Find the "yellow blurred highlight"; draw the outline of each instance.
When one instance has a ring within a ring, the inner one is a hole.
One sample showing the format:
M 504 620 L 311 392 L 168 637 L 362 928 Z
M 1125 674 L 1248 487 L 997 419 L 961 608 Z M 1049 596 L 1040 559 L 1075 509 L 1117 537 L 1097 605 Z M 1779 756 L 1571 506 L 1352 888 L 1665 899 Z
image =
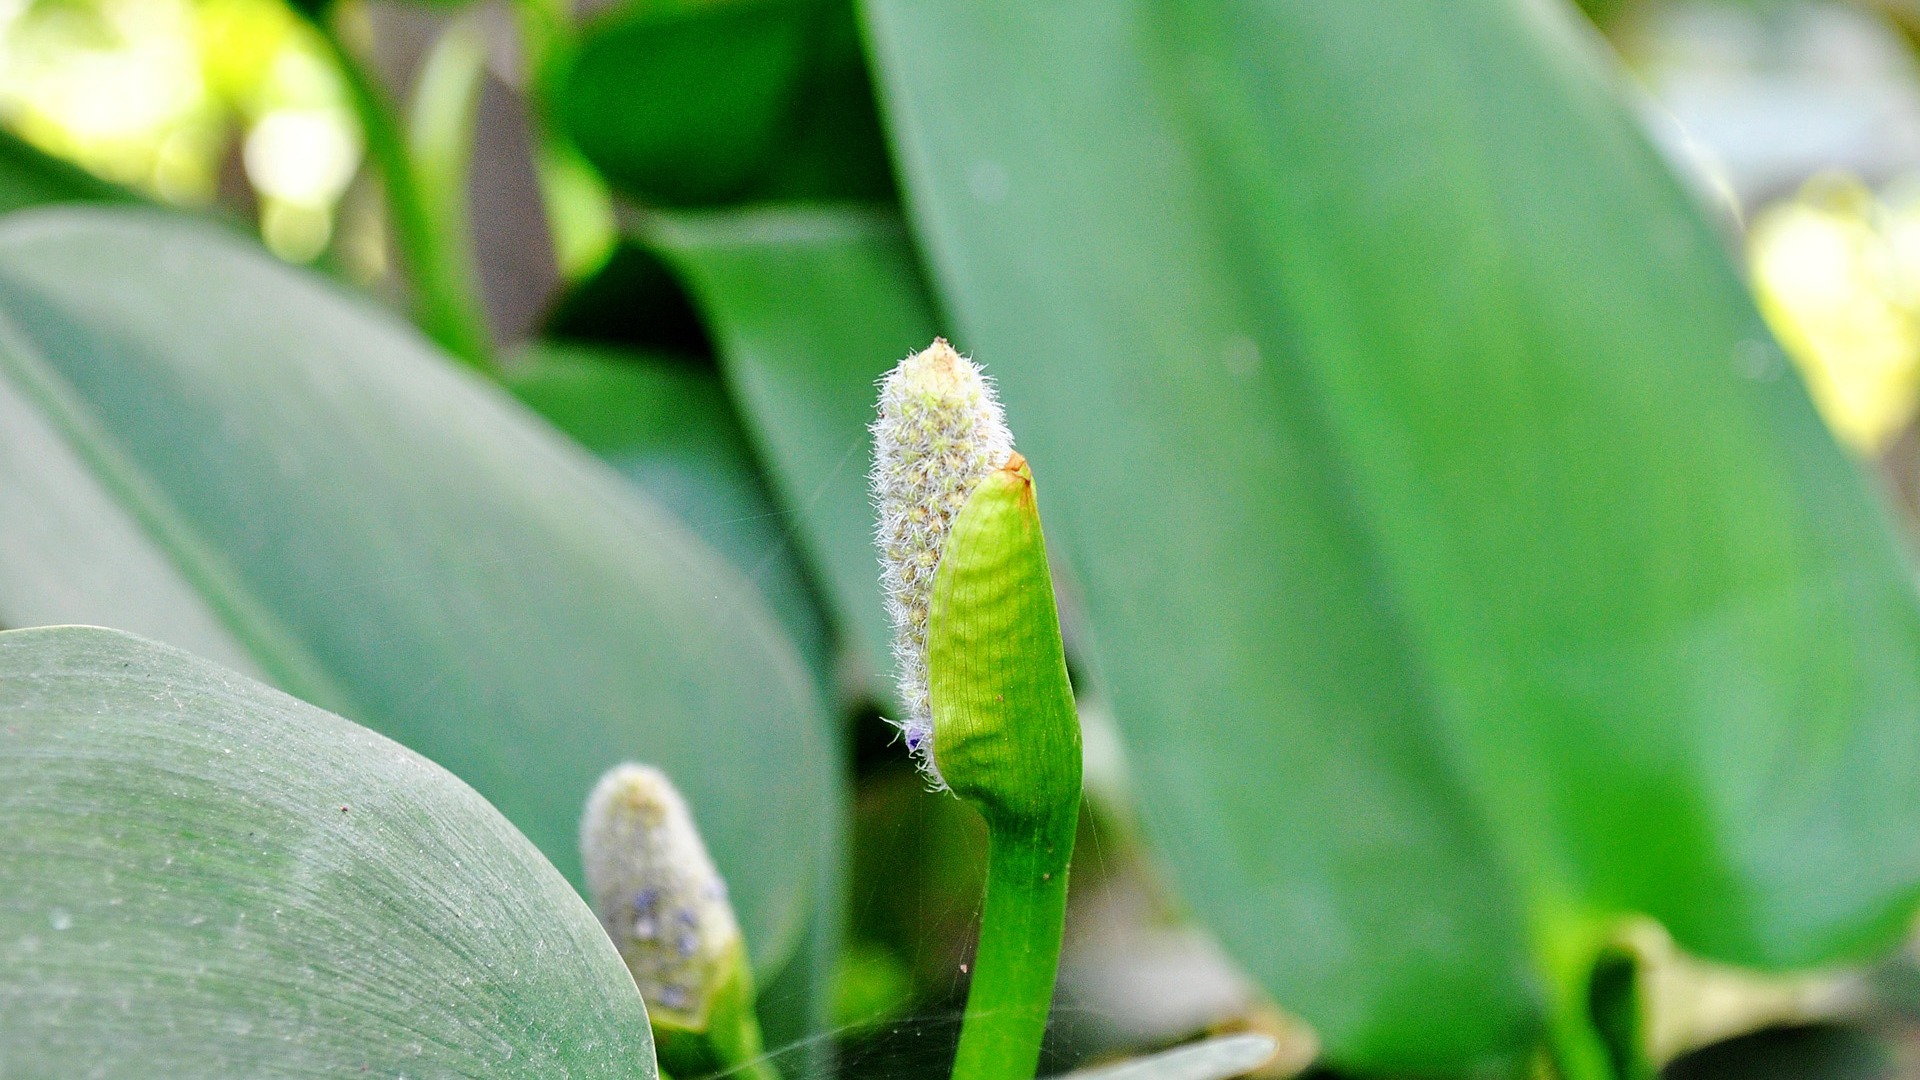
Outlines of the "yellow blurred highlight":
M 309 28 L 279 0 L 0 0 L 0 120 L 40 148 L 174 204 L 200 205 L 216 199 L 224 166 L 238 139 L 241 162 L 259 203 L 261 235 L 270 249 L 290 261 L 309 261 L 323 252 L 334 230 L 334 213 L 362 158 L 361 137 L 339 78 Z
M 1754 292 L 1777 337 L 1797 364 L 1823 417 L 1839 437 L 1864 454 L 1879 451 L 1913 419 L 1920 382 L 1920 191 L 1882 201 L 1854 177 L 1832 174 L 1812 179 L 1794 198 L 1766 209 L 1755 219 L 1748 240 Z
M 52 153 L 76 161 L 105 178 L 191 202 L 210 201 L 217 181 L 217 160 L 191 149 L 218 143 L 219 115 L 203 83 L 194 36 L 194 11 L 184 0 L 102 0 L 57 2 L 16 0 L 0 6 L 0 110 L 19 134 Z

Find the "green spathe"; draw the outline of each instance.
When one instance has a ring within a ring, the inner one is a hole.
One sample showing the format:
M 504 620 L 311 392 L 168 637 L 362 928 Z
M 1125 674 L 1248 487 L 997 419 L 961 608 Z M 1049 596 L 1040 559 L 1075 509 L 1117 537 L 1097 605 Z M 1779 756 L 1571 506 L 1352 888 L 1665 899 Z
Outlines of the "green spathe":
M 1081 791 L 1081 744 L 1030 470 L 1018 452 L 980 482 L 952 526 L 935 578 L 928 631 L 934 758 L 949 787 L 986 817 L 989 828 L 988 883 L 967 1013 L 953 1071 L 954 1080 L 1030 1080 L 1035 1071 L 1055 977 L 1063 925 L 1067 878 Z
M 950 787 L 995 825 L 1071 834 L 1081 785 L 1080 731 L 1067 671 L 1031 473 L 1024 458 L 1014 452 L 1004 466 L 981 481 L 956 520 L 941 557 L 931 602 L 929 660 L 936 762 Z M 1059 853 L 1059 867 L 1065 868 L 1068 844 Z

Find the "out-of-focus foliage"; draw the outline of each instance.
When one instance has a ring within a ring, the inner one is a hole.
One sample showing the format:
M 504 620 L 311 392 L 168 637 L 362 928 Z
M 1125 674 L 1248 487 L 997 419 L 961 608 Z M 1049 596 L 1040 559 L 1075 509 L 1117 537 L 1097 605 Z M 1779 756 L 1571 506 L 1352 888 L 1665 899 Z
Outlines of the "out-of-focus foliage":
M 839 778 L 815 684 L 751 583 L 665 511 L 490 385 L 452 369 L 409 328 L 210 227 L 149 212 L 53 210 L 7 218 L 0 232 L 0 625 L 94 622 L 125 627 L 249 669 L 428 755 L 472 784 L 577 881 L 577 820 L 583 794 L 609 763 L 640 758 L 674 771 L 729 881 L 751 951 L 770 978 L 796 953 L 819 905 L 817 854 L 834 850 Z
M 590 346 L 547 344 L 528 350 L 507 371 L 504 384 L 521 399 L 657 500 L 748 577 L 784 623 L 786 631 L 822 680 L 830 675 L 826 628 L 796 551 L 717 373 L 683 359 Z
M 682 206 L 813 198 L 889 198 L 893 186 L 851 5 L 847 0 L 723 0 L 694 3 L 643 1 L 624 4 L 584 29 L 580 45 L 559 80 L 552 107 L 556 122 L 614 183 L 651 204 Z
M 339 78 L 312 39 L 311 30 L 278 0 L 32 0 L 8 7 L 0 20 L 0 112 L 16 132 L 45 150 L 78 162 L 103 177 L 150 193 L 166 202 L 197 206 L 211 203 L 226 182 L 222 171 L 239 167 L 258 202 L 261 236 L 277 255 L 306 262 L 324 250 L 331 237 L 333 211 L 360 162 L 359 132 L 346 106 Z
M 838 206 L 742 213 L 662 215 L 653 221 L 647 239 L 678 267 L 711 322 L 727 380 L 767 456 L 768 470 L 795 512 L 795 527 L 814 557 L 848 647 L 864 666 L 869 695 L 892 697 L 877 681 L 890 668 L 887 625 L 871 547 L 866 478 L 871 389 L 895 358 L 922 346 L 938 332 L 933 301 L 927 292 L 903 222 L 894 213 Z
M 140 198 L 131 191 L 108 182 L 72 163 L 46 154 L 11 133 L 0 131 L 0 213 L 39 205 L 74 202 L 135 202 Z

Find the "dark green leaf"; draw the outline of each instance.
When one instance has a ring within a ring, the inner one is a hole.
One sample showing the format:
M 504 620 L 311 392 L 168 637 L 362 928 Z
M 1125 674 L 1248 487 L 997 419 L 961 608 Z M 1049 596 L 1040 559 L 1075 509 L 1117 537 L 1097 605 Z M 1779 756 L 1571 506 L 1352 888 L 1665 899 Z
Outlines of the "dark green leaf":
M 8 132 L 0 131 L 0 214 L 32 206 L 59 203 L 105 202 L 138 202 L 141 198 L 129 190 L 101 179 L 77 166 L 49 155 Z
M 884 198 L 892 195 L 891 173 L 848 0 L 635 0 L 591 25 L 555 80 L 554 109 L 558 125 L 614 184 L 650 203 L 683 206 L 754 200 L 825 197 Z
M 1770 1029 L 1721 1042 L 1687 1054 L 1668 1065 L 1661 1075 L 1667 1080 L 1891 1080 L 1902 1075 L 1895 1048 L 1888 1041 L 1860 1030 L 1826 1024 L 1800 1027 Z
M 614 346 L 667 355 L 693 363 L 711 356 L 712 346 L 696 309 L 671 268 L 654 252 L 630 240 L 617 241 L 605 261 L 559 297 L 541 333 L 556 340 Z
M 439 767 L 377 735 L 201 659 L 110 630 L 69 627 L 0 633 L 0 929 L 0 1061 L 9 1076 L 324 1076 L 653 1077 L 653 1054 L 644 1009 L 626 969 L 592 914 L 549 863 L 485 800 Z
M 866 7 L 912 200 L 959 331 L 1004 387 L 1010 420 L 1038 480 L 1049 530 L 1084 595 L 1095 669 L 1128 736 L 1148 829 L 1190 900 L 1280 1001 L 1313 1022 L 1340 1063 L 1451 1069 L 1526 1041 L 1543 981 L 1561 1013 L 1584 1008 L 1581 984 L 1604 926 L 1624 912 L 1651 913 L 1696 953 L 1769 966 L 1824 962 L 1890 944 L 1905 925 L 1920 881 L 1919 617 L 1881 510 L 1821 426 L 1709 229 L 1623 108 L 1589 31 L 1564 7 L 1485 0 L 1360 5 L 1244 0 L 1208 5 L 869 0 Z
M 570 875 L 576 866 L 575 829 L 585 794 L 602 769 L 629 758 L 665 767 L 687 795 L 732 890 L 753 954 L 769 979 L 790 954 L 819 897 L 815 865 L 837 827 L 838 768 L 812 681 L 754 588 L 670 515 L 491 386 L 455 368 L 408 327 L 211 229 L 144 212 L 62 211 L 16 215 L 0 225 L 0 492 L 0 622 L 13 625 L 95 619 L 259 666 L 284 687 L 398 738 L 472 783 Z
M 1648 1044 L 1646 1006 L 1641 991 L 1640 958 L 1629 948 L 1606 948 L 1601 951 L 1588 977 L 1587 996 L 1587 1019 L 1606 1054 L 1611 1076 L 1617 1080 L 1651 1080 L 1655 1071 L 1647 1055 Z
M 647 237 L 674 262 L 695 294 L 718 340 L 723 370 L 824 585 L 841 628 L 873 674 L 890 671 L 889 630 L 879 584 L 866 473 L 871 458 L 867 435 L 878 379 L 901 358 L 931 342 L 936 320 L 912 249 L 896 217 L 887 212 L 850 208 L 656 216 Z

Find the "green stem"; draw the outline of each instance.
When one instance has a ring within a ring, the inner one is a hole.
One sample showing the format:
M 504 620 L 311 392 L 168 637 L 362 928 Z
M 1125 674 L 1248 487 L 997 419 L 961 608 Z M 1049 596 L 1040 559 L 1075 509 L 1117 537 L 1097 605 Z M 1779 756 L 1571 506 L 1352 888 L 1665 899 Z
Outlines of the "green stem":
M 952 1076 L 954 1080 L 1033 1080 L 1051 1003 L 1063 933 L 1069 859 L 1071 855 L 1075 815 L 1065 815 L 1065 827 L 1039 830 L 989 824 L 989 860 L 985 902 L 967 1006 Z
M 1536 953 L 1552 991 L 1547 1034 L 1550 1054 L 1559 1080 L 1648 1080 L 1653 1074 L 1642 1043 L 1636 960 L 1630 952 L 1613 944 L 1618 932 L 1608 921 L 1584 915 L 1576 905 L 1545 898 L 1535 906 Z
M 458 357 L 483 370 L 491 366 L 482 305 L 459 236 L 440 226 L 423 197 L 421 182 L 404 135 L 388 99 L 366 67 L 342 39 L 337 14 L 313 20 L 346 85 L 350 101 L 361 124 L 370 159 L 380 175 L 403 274 L 408 283 L 415 318 L 428 335 Z

